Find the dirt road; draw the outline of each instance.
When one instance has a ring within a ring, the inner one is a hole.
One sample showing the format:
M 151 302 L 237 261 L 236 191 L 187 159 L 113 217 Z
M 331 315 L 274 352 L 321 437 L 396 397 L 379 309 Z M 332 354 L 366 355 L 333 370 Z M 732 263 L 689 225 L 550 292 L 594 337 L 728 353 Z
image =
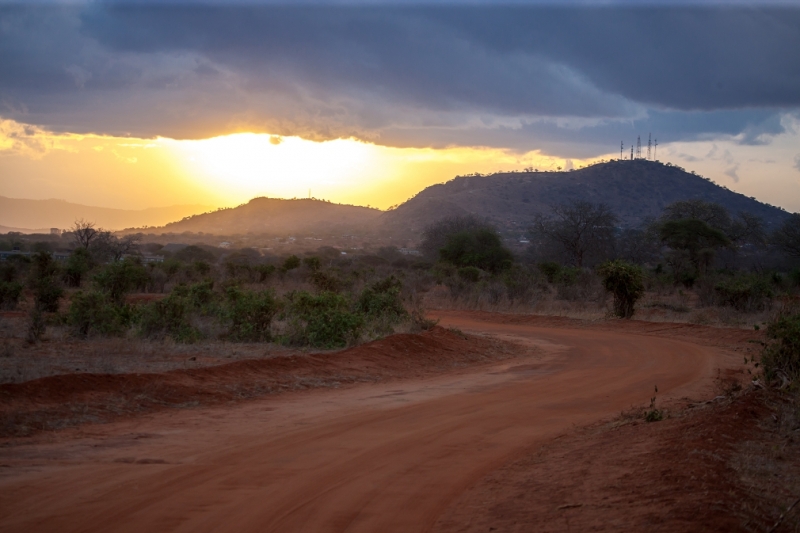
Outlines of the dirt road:
M 164 411 L 148 418 L 87 427 L 77 436 L 55 436 L 52 443 L 5 447 L 0 454 L 0 531 L 113 531 L 260 531 L 315 531 L 414 532 L 428 530 L 449 505 L 474 482 L 536 444 L 568 431 L 571 427 L 611 416 L 631 406 L 647 404 L 657 384 L 660 399 L 711 395 L 716 368 L 733 366 L 740 357 L 716 348 L 670 339 L 591 329 L 562 329 L 487 322 L 463 313 L 442 313 L 442 323 L 538 346 L 537 355 L 439 377 L 337 390 L 317 390 L 253 401 L 230 408 Z

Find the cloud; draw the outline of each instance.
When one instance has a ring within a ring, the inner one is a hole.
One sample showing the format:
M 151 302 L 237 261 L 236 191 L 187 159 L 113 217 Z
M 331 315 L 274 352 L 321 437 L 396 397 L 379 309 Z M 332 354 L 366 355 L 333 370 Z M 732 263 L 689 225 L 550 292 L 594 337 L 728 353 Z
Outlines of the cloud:
M 0 155 L 21 155 L 36 159 L 41 158 L 53 149 L 68 149 L 64 145 L 60 136 L 53 134 L 35 126 L 19 123 L 9 119 L 4 120 L 0 119 Z
M 739 182 L 740 178 L 738 175 L 739 164 L 738 163 L 729 167 L 724 170 L 724 174 L 729 177 L 732 178 L 735 183 Z
M 800 106 L 800 56 L 785 51 L 800 48 L 800 8 L 651 6 L 646 8 L 537 5 L 484 5 L 328 6 L 169 4 L 88 2 L 84 4 L 0 8 L 0 96 L 5 116 L 59 130 L 149 137 L 198 138 L 237 131 L 257 131 L 319 139 L 351 136 L 397 146 L 484 145 L 526 150 L 534 146 L 565 154 L 567 145 L 578 145 L 572 157 L 586 157 L 651 132 L 662 142 L 731 136 L 743 144 L 763 144 L 786 129 L 782 117 Z
M 800 154 L 799 154 L 795 157 L 794 162 L 794 168 L 800 171 Z

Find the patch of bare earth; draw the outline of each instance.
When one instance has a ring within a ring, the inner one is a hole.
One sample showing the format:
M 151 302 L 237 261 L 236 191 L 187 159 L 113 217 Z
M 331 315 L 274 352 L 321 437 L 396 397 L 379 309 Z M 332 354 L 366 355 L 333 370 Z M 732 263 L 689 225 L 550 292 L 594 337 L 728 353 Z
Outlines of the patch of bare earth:
M 453 503 L 432 529 L 438 533 L 465 532 L 580 532 L 584 531 L 721 532 L 771 532 L 784 511 L 800 496 L 800 419 L 796 398 L 751 388 L 744 392 L 684 407 L 661 422 L 645 423 L 640 413 L 629 413 L 612 422 L 576 430 L 530 452 L 483 478 Z M 800 531 L 800 510 L 797 505 L 779 524 L 775 532 Z
M 520 356 L 526 349 L 514 344 L 480 336 L 458 334 L 440 327 L 419 334 L 399 334 L 338 352 L 281 355 L 199 368 L 178 369 L 159 373 L 75 373 L 50 376 L 21 383 L 0 384 L 0 438 L 27 436 L 38 432 L 96 422 L 106 422 L 118 417 L 135 415 L 172 407 L 189 407 L 227 403 L 277 393 L 321 387 L 335 388 L 363 382 L 375 382 L 416 377 L 457 370 L 462 367 Z

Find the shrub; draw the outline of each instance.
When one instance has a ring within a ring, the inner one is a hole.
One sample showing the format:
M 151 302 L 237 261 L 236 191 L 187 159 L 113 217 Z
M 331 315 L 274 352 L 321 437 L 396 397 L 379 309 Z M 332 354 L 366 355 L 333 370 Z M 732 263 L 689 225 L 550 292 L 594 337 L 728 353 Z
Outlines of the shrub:
M 500 237 L 494 229 L 486 227 L 462 231 L 448 236 L 445 246 L 439 251 L 441 259 L 458 267 L 476 267 L 490 272 L 497 273 L 510 267 L 513 261 L 513 257 L 510 251 L 503 246 Z
M 121 303 L 125 295 L 135 289 L 140 289 L 145 287 L 149 280 L 149 275 L 146 268 L 136 261 L 129 259 L 113 262 L 103 267 L 94 277 L 94 281 L 98 288 L 109 295 L 112 301 L 116 303 Z
M 303 262 L 310 270 L 315 271 L 319 270 L 321 267 L 321 261 L 319 257 L 312 256 L 310 257 L 303 258 Z
M 0 309 L 9 310 L 15 309 L 17 305 L 23 290 L 23 286 L 21 283 L 14 281 L 0 281 Z
M 557 281 L 562 270 L 562 266 L 555 262 L 542 262 L 537 265 L 538 269 L 544 274 L 549 284 L 553 284 Z
M 401 301 L 400 296 L 402 288 L 402 282 L 393 275 L 375 283 L 362 291 L 357 304 L 357 310 L 368 318 L 376 318 L 383 317 L 387 318 L 391 321 L 398 321 L 408 315 Z
M 130 325 L 132 320 L 132 312 L 129 306 L 115 304 L 106 293 L 95 291 L 84 292 L 79 291 L 72 295 L 69 308 L 66 317 L 66 322 L 72 329 L 74 335 L 83 338 L 96 334 L 109 336 L 123 334 Z
M 617 260 L 604 263 L 598 267 L 598 273 L 601 277 L 605 289 L 614 295 L 614 312 L 617 317 L 629 319 L 633 316 L 635 303 L 642 295 L 644 291 L 644 276 L 641 268 L 621 260 Z
M 796 386 L 800 377 L 800 312 L 782 315 L 768 325 L 767 332 L 768 341 L 761 358 L 761 363 L 765 379 L 769 384 L 781 380 L 781 386 L 791 384 Z
M 343 347 L 358 338 L 363 324 L 363 316 L 350 311 L 350 302 L 345 296 L 331 292 L 324 292 L 314 295 L 305 291 L 296 291 L 287 296 L 288 302 L 287 317 L 289 321 L 289 341 L 296 344 L 307 345 L 324 348 L 332 348 Z
M 73 251 L 67 261 L 64 271 L 65 280 L 68 285 L 74 287 L 79 287 L 85 274 L 91 270 L 93 261 L 90 252 L 85 248 L 80 247 Z
M 473 266 L 466 266 L 458 269 L 458 275 L 463 279 L 470 282 L 476 282 L 480 280 L 481 274 L 481 270 Z
M 63 295 L 64 291 L 62 287 L 54 277 L 45 277 L 36 281 L 33 289 L 34 295 L 35 307 L 44 312 L 58 312 L 59 301 Z
M 748 312 L 762 309 L 768 306 L 769 300 L 774 296 L 768 279 L 754 275 L 740 275 L 717 283 L 714 288 L 720 304 L 732 307 L 740 311 Z
M 273 292 L 268 290 L 260 291 L 246 291 L 234 286 L 227 289 L 225 302 L 221 314 L 228 327 L 227 337 L 235 341 L 251 341 L 255 342 L 271 340 L 271 326 L 273 318 L 281 308 Z
M 319 270 L 313 272 L 310 279 L 312 284 L 318 291 L 325 292 L 338 292 L 340 287 L 340 282 L 337 277 L 329 273 Z
M 300 266 L 301 262 L 300 258 L 295 255 L 291 255 L 286 258 L 282 266 L 282 270 L 289 271 L 297 268 Z
M 192 306 L 189 297 L 181 291 L 172 291 L 166 298 L 146 305 L 141 308 L 138 318 L 140 332 L 141 336 L 158 338 L 171 337 L 177 342 L 188 343 L 194 342 L 203 338 L 202 333 L 191 324 Z

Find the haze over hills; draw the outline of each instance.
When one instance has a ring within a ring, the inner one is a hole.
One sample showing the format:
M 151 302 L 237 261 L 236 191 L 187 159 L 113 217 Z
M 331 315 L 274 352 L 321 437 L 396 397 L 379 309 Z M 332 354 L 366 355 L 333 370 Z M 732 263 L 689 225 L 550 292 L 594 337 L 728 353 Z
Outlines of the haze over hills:
M 117 230 L 134 226 L 160 226 L 189 215 L 208 211 L 211 207 L 199 205 L 179 205 L 138 210 L 130 210 L 87 206 L 56 199 L 40 200 L 17 199 L 0 196 L 0 231 L 6 232 L 11 231 L 30 232 L 46 230 L 53 228 L 67 229 L 78 219 L 94 222 L 97 226 L 110 230 Z
M 252 233 L 259 234 L 285 235 L 292 233 L 312 234 L 316 233 L 325 234 L 347 232 L 364 233 L 365 228 L 371 228 L 382 215 L 380 210 L 367 207 L 337 204 L 315 199 L 293 199 L 289 200 L 260 197 L 235 208 L 221 209 L 213 212 L 195 215 L 166 225 L 161 230 L 170 233 L 181 233 L 185 232 L 227 235 Z
M 690 173 L 679 167 L 641 159 L 599 163 L 579 170 L 559 172 L 520 172 L 478 176 L 458 177 L 446 183 L 431 186 L 382 217 L 382 225 L 391 228 L 404 228 L 412 232 L 420 232 L 427 224 L 448 215 L 473 214 L 484 217 L 505 231 L 526 230 L 536 213 L 548 214 L 553 206 L 580 199 L 608 205 L 618 216 L 623 227 L 637 227 L 650 217 L 658 217 L 665 206 L 678 200 L 699 199 L 720 204 L 734 214 L 745 212 L 760 216 L 768 229 L 776 226 L 789 214 L 785 211 L 722 187 L 698 175 Z
M 25 228 L 68 227 L 79 217 L 109 229 L 127 228 L 126 233 L 143 231 L 142 226 L 160 226 L 143 229 L 147 233 L 186 233 L 221 235 L 259 234 L 279 236 L 302 235 L 382 234 L 409 237 L 418 236 L 425 226 L 445 216 L 471 214 L 486 218 L 506 234 L 524 233 L 537 213 L 548 214 L 553 206 L 579 199 L 608 205 L 618 216 L 622 227 L 636 227 L 649 218 L 658 217 L 665 206 L 678 200 L 698 199 L 721 204 L 733 214 L 747 212 L 762 218 L 768 230 L 777 226 L 789 214 L 780 209 L 724 188 L 700 176 L 673 165 L 644 160 L 624 160 L 599 163 L 579 170 L 559 172 L 517 172 L 457 177 L 446 183 L 430 186 L 395 209 L 385 212 L 372 208 L 331 203 L 324 200 L 257 198 L 237 207 L 210 211 L 204 206 L 179 206 L 132 211 L 82 206 L 57 200 L 17 200 L 0 197 L 0 224 L 14 226 L 3 231 Z

